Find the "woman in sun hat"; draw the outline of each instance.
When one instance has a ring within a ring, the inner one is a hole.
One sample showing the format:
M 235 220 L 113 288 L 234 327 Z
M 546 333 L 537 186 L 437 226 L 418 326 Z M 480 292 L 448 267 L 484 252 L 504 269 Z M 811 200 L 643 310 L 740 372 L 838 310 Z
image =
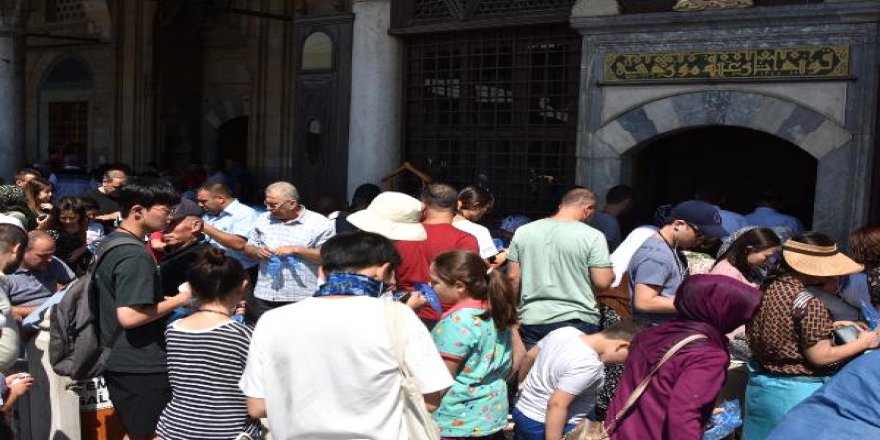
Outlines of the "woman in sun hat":
M 862 266 L 838 251 L 836 243 L 827 235 L 816 232 L 805 232 L 785 241 L 782 250 L 782 261 L 776 273 L 765 281 L 764 294 L 761 305 L 751 323 L 747 324 L 747 335 L 753 355 L 746 395 L 746 411 L 743 438 L 747 440 L 765 439 L 790 409 L 820 388 L 834 372 L 836 364 L 877 346 L 878 332 L 862 331 L 853 342 L 835 346 L 832 342 L 832 333 L 835 327 L 844 323 L 835 323 L 823 302 L 808 292 L 807 287 L 826 284 L 830 279 L 862 271 Z
M 362 231 L 376 233 L 394 241 L 423 241 L 427 239 L 427 234 L 421 223 L 423 204 L 418 199 L 400 192 L 387 191 L 376 196 L 367 208 L 351 214 L 347 217 L 347 221 Z
M 423 242 L 427 240 L 427 233 L 421 222 L 423 211 L 423 203 L 419 200 L 402 192 L 386 191 L 376 196 L 367 208 L 351 214 L 347 217 L 347 221 L 362 231 L 375 233 L 383 236 L 395 242 L 395 246 L 401 254 L 402 260 L 396 271 L 396 288 L 409 291 L 408 298 L 405 303 L 413 309 L 420 309 L 428 300 L 419 292 L 404 283 L 408 280 L 414 279 L 419 267 L 428 267 L 432 261 L 426 249 L 419 246 L 412 246 L 419 251 L 414 254 L 410 252 L 401 252 L 401 245 L 407 246 L 416 242 Z

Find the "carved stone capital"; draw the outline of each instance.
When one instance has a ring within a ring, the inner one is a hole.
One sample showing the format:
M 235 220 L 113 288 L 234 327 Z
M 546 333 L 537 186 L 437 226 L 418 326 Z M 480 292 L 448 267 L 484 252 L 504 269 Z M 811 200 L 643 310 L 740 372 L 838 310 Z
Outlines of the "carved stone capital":
M 678 0 L 676 4 L 674 5 L 673 10 L 682 12 L 693 11 L 700 11 L 710 9 L 726 9 L 750 7 L 754 6 L 753 0 Z
M 617 0 L 578 0 L 572 8 L 572 17 L 581 17 L 600 16 L 619 15 L 621 12 L 621 8 Z

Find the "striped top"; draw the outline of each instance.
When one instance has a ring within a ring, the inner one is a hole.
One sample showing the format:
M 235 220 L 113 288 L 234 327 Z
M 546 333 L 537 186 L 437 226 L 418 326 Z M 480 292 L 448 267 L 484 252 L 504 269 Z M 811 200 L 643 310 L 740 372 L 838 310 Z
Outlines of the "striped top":
M 172 391 L 172 398 L 163 411 L 157 427 L 157 433 L 161 439 L 185 440 L 234 439 L 243 432 L 260 439 L 261 429 L 259 422 L 248 417 L 244 396 L 237 385 L 245 367 L 252 331 L 244 325 L 234 321 L 230 321 L 202 331 L 181 328 L 176 321 L 166 329 L 168 373 Z

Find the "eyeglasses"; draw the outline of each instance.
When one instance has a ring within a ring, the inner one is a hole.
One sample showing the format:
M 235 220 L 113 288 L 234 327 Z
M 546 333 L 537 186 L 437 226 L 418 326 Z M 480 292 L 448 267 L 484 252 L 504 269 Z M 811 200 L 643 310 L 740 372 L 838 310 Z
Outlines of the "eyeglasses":
M 702 236 L 702 234 L 699 227 L 698 226 L 694 224 L 689 222 L 685 222 L 693 231 L 696 237 L 698 237 L 698 238 Z
M 281 202 L 276 203 L 268 202 L 268 201 L 263 204 L 269 209 L 275 209 L 284 205 L 285 204 L 289 202 L 295 202 L 295 200 L 293 199 L 288 199 Z

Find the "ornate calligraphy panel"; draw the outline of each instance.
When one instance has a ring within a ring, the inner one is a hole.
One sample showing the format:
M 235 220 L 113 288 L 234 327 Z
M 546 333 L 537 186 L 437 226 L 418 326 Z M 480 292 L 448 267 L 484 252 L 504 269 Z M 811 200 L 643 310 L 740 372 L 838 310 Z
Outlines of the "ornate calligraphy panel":
M 611 53 L 604 57 L 605 82 L 674 81 L 701 80 L 763 79 L 804 79 L 817 78 L 828 79 L 849 77 L 849 45 L 833 46 L 718 50 L 648 53 Z

